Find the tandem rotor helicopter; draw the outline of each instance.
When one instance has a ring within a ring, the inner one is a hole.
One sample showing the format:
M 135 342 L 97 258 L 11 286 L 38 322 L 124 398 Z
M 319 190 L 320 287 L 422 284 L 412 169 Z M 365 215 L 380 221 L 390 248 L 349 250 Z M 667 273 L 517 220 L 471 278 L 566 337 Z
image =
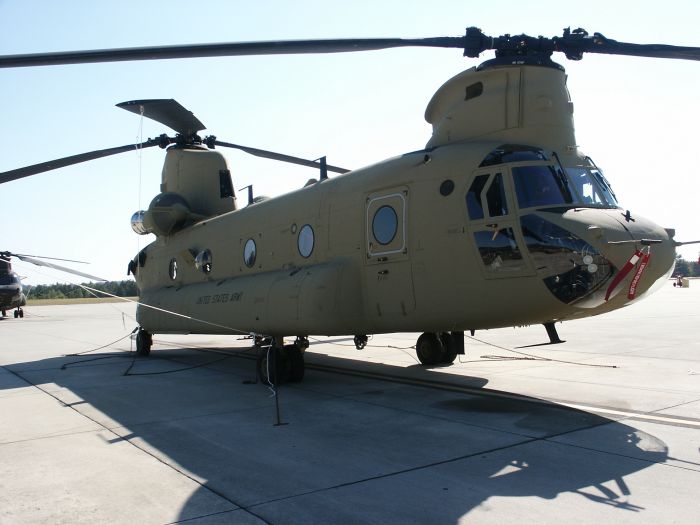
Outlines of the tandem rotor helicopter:
M 42 256 L 21 254 L 5 251 L 0 253 L 0 313 L 2 317 L 7 317 L 7 310 L 14 310 L 14 318 L 24 318 L 24 312 L 22 307 L 26 305 L 27 299 L 21 281 L 22 278 L 12 270 L 11 258 L 15 258 L 39 266 L 49 267 L 64 272 L 87 278 L 96 281 L 104 281 L 104 279 L 53 263 L 47 262 L 41 259 L 87 264 L 83 261 L 79 261 Z
M 553 38 L 506 35 L 494 38 L 471 26 L 464 36 L 420 39 L 356 39 L 250 42 L 49 53 L 0 57 L 0 68 L 154 59 L 365 51 L 408 46 L 458 48 L 471 58 L 493 49 L 496 56 L 455 76 L 437 89 L 424 114 L 434 131 L 424 148 L 353 171 L 326 164 L 224 142 L 197 134 L 207 127 L 174 100 L 137 100 L 117 105 L 160 122 L 177 132 L 138 144 L 90 152 L 2 173 L 0 183 L 109 155 L 156 145 L 166 149 L 160 194 L 132 217 L 132 228 L 139 234 L 153 233 L 157 237 L 128 263 L 139 287 L 137 353 L 148 356 L 154 333 L 255 334 L 257 342 L 271 341 L 274 376 L 268 373 L 269 352 L 260 352 L 259 370 L 264 379 L 300 381 L 304 374 L 304 355 L 310 335 L 351 335 L 361 349 L 370 333 L 422 332 L 415 347 L 423 365 L 449 364 L 464 351 L 464 331 L 543 323 L 552 343 L 559 342 L 554 323 L 606 313 L 631 303 L 665 282 L 674 268 L 676 233 L 621 207 L 610 183 L 592 159 L 578 150 L 564 68 L 550 59 L 554 51 L 578 61 L 586 52 L 700 61 L 700 48 L 623 43 L 578 29 Z M 247 205 L 238 206 L 227 162 L 216 146 L 237 148 L 256 155 L 314 167 L 320 175 L 298 190 L 273 198 L 249 198 Z M 296 337 L 294 344 L 284 344 L 284 337 Z

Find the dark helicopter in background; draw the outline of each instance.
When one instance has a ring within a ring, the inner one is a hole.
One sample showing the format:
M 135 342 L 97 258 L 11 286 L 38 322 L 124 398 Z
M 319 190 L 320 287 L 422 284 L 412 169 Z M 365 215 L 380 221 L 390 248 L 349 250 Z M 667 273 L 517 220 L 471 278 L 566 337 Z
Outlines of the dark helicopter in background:
M 22 261 L 39 266 L 49 267 L 54 269 L 87 278 L 94 281 L 104 281 L 104 279 L 97 277 L 46 261 L 40 259 L 56 260 L 75 263 L 88 264 L 83 261 L 79 261 L 42 256 L 19 254 L 5 251 L 0 253 L 0 310 L 2 317 L 6 317 L 9 310 L 14 310 L 14 318 L 24 318 L 24 312 L 23 308 L 27 302 L 27 297 L 22 286 L 21 277 L 12 269 L 11 258 L 14 257 Z

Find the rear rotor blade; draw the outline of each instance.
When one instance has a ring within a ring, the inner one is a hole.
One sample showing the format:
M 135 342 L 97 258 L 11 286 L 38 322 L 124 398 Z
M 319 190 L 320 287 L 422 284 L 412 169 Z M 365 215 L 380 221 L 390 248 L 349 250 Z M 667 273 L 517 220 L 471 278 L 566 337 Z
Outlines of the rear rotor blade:
M 20 258 L 23 257 L 27 257 L 43 259 L 54 260 L 66 262 L 69 262 L 85 264 L 90 264 L 84 261 L 72 260 L 60 258 L 33 255 L 29 254 L 20 254 L 9 252 L 0 252 L 0 255 L 8 257 L 13 256 Z
M 75 155 L 37 164 L 0 173 L 0 184 L 44 172 L 100 158 L 133 150 L 158 145 L 157 141 L 150 140 L 139 144 L 133 144 Z
M 233 148 L 240 150 L 255 156 L 281 161 L 304 166 L 320 169 L 321 165 L 319 162 L 300 158 L 265 150 L 243 146 L 216 140 L 212 143 L 218 146 Z M 349 172 L 350 170 L 334 166 L 328 165 L 325 167 L 329 171 L 343 174 Z
M 21 260 L 38 266 L 42 266 L 52 268 L 61 271 L 84 277 L 93 281 L 101 281 L 105 282 L 108 280 L 98 277 L 94 276 L 55 264 L 35 259 L 31 257 L 23 256 L 16 256 Z

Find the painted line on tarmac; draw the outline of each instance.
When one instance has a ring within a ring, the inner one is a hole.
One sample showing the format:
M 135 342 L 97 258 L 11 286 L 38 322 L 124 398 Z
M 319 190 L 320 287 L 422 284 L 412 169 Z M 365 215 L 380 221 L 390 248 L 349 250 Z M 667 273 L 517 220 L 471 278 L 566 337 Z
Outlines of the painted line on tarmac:
M 484 388 L 465 386 L 453 383 L 372 372 L 318 364 L 307 363 L 307 367 L 321 371 L 362 377 L 397 383 L 476 395 L 502 398 L 540 404 L 554 408 L 558 407 L 579 410 L 600 415 L 618 416 L 634 419 L 675 426 L 680 426 L 692 428 L 700 428 L 700 419 L 627 410 L 616 408 L 567 402 L 563 400 L 543 398 L 533 398 L 526 395 Z

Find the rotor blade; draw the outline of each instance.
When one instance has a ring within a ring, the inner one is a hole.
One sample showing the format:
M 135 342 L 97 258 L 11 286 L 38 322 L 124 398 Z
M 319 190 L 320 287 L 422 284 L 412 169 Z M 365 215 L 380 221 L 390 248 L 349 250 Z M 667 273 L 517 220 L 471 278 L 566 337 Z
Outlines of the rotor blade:
M 137 149 L 158 145 L 158 142 L 150 140 L 139 144 L 133 144 L 75 155 L 37 164 L 0 173 L 0 184 L 48 171 L 88 161 Z
M 688 241 L 684 242 L 674 241 L 674 245 L 677 246 L 687 245 L 692 244 L 700 244 L 700 240 L 695 240 L 697 241 Z
M 278 153 L 270 151 L 223 142 L 217 140 L 212 143 L 218 146 L 227 147 L 241 150 L 255 156 L 271 159 L 319 169 L 321 168 L 321 164 L 318 162 Z M 328 165 L 325 168 L 329 171 L 343 174 L 349 172 L 350 170 L 334 166 Z
M 693 60 L 700 60 L 700 48 L 696 47 L 689 47 L 658 44 L 640 44 L 621 42 L 607 38 L 600 33 L 596 33 L 591 37 L 586 37 L 587 43 L 582 51 L 591 53 L 620 55 L 644 57 L 659 58 Z
M 188 136 L 206 128 L 194 115 L 193 113 L 173 99 L 149 99 L 147 100 L 138 100 L 119 103 L 116 106 L 126 110 L 151 119 L 165 125 L 183 135 Z
M 7 252 L 0 252 L 0 256 L 9 257 L 13 256 L 18 257 L 29 257 L 42 259 L 55 260 L 67 262 L 79 263 L 84 264 L 90 264 L 84 261 L 72 260 L 60 258 L 33 255 L 29 254 L 18 254 L 5 251 Z
M 197 44 L 110 49 L 10 55 L 0 56 L 0 68 L 74 64 L 125 61 L 232 56 L 331 53 L 367 51 L 410 46 L 425 47 L 464 48 L 464 37 L 438 37 L 436 38 L 410 39 L 390 38 L 358 39 L 294 40 Z
M 93 281 L 101 281 L 105 282 L 108 280 L 98 277 L 94 276 L 68 268 L 55 264 L 24 256 L 17 256 L 20 260 L 31 263 L 38 266 L 42 266 L 52 268 L 61 271 L 84 277 Z

